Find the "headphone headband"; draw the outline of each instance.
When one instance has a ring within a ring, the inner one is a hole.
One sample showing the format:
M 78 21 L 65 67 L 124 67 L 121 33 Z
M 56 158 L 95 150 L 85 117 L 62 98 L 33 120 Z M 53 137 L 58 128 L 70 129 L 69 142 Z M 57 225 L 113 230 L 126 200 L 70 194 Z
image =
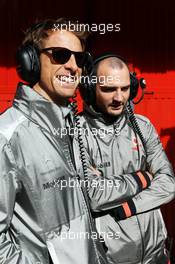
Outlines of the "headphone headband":
M 100 56 L 96 57 L 94 60 L 94 65 L 98 64 L 99 62 L 103 60 L 111 57 L 115 57 L 121 60 L 126 64 L 127 64 L 127 61 L 121 56 L 110 52 L 106 52 L 104 53 Z

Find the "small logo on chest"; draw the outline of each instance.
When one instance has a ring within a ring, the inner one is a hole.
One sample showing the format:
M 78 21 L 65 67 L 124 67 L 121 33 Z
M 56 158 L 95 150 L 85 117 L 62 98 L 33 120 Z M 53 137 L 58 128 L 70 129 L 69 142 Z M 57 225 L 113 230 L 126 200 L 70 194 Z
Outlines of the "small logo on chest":
M 142 146 L 138 141 L 136 137 L 133 137 L 132 140 L 132 150 L 138 151 L 140 149 L 138 148 Z

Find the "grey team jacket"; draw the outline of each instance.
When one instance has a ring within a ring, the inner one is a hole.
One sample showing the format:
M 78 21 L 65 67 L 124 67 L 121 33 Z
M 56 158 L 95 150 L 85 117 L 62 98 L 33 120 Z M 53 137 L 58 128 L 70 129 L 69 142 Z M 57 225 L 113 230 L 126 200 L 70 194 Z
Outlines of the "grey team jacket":
M 96 113 L 92 107 L 86 107 L 80 119 L 84 141 L 87 150 L 86 157 L 91 166 L 95 167 L 103 173 L 99 178 L 118 179 L 117 197 L 115 201 L 111 200 L 111 195 L 108 189 L 104 188 L 105 192 L 105 196 L 99 195 L 99 192 L 89 190 L 91 201 L 91 206 L 94 212 L 99 212 L 96 221 L 96 225 L 99 232 L 103 237 L 109 263 L 114 264 L 142 264 L 163 264 L 167 263 L 167 257 L 165 251 L 164 245 L 167 233 L 159 207 L 173 199 L 175 195 L 175 180 L 171 166 L 163 149 L 157 134 L 153 126 L 147 118 L 140 115 L 136 115 L 137 120 L 146 141 L 147 154 L 146 154 L 141 141 L 137 134 L 136 135 L 127 118 L 124 114 L 117 123 L 105 120 L 102 114 Z M 132 192 L 128 184 L 128 175 L 136 175 L 136 171 L 144 171 L 149 170 L 154 176 L 150 186 L 136 193 Z M 113 208 L 118 205 L 116 212 L 119 214 L 112 214 L 107 210 Z M 124 216 L 124 204 L 127 211 L 129 207 L 129 214 Z M 104 201 L 108 198 L 109 202 Z M 116 216 L 122 216 L 121 218 Z
M 70 109 L 65 107 L 60 107 L 46 100 L 29 87 L 23 85 L 22 87 L 18 87 L 13 106 L 3 113 L 0 117 L 0 264 L 49 264 L 49 251 L 54 264 L 106 264 L 107 262 L 101 246 L 94 234 L 95 226 L 90 219 L 83 193 L 77 182 L 76 172 L 73 163 L 70 143 L 69 138 L 65 132 L 65 120 L 69 116 Z M 65 134 L 61 138 L 61 133 Z
M 84 185 L 83 179 L 77 180 L 77 173 L 75 169 L 74 159 L 80 161 L 78 154 L 79 153 L 78 146 L 72 151 L 72 140 L 69 134 L 72 136 L 72 131 L 70 127 L 73 120 L 69 107 L 60 107 L 46 100 L 28 86 L 22 85 L 18 89 L 12 106 L 0 116 L 0 264 L 49 264 L 48 251 L 49 251 L 54 264 L 107 264 L 106 256 L 101 245 L 98 241 L 98 237 L 94 223 L 91 219 L 82 189 Z M 96 196 L 100 197 L 101 203 L 106 207 L 109 203 L 114 204 L 118 196 L 116 181 L 125 181 L 125 188 L 129 194 L 137 194 L 140 188 L 136 179 L 127 173 L 124 180 L 121 176 L 114 176 L 112 180 L 106 179 L 102 183 L 109 187 L 107 193 L 103 191 L 100 177 L 96 178 L 97 185 L 93 185 L 94 175 L 89 178 L 90 196 L 96 205 Z

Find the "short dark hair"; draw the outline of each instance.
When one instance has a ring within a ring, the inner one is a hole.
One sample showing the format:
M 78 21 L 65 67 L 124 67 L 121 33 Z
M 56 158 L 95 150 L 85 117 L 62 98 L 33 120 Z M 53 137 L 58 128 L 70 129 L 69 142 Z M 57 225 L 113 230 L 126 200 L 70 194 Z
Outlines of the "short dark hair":
M 64 18 L 61 18 L 57 19 L 48 19 L 41 21 L 38 22 L 34 24 L 29 28 L 27 29 L 25 33 L 25 37 L 23 41 L 23 45 L 28 44 L 29 44 L 33 45 L 39 49 L 41 49 L 43 45 L 43 40 L 47 39 L 49 36 L 51 34 L 56 30 L 60 29 L 63 30 L 71 31 L 80 41 L 83 49 L 85 49 L 85 46 L 88 35 L 89 37 L 89 32 L 84 30 L 79 30 L 79 23 Z

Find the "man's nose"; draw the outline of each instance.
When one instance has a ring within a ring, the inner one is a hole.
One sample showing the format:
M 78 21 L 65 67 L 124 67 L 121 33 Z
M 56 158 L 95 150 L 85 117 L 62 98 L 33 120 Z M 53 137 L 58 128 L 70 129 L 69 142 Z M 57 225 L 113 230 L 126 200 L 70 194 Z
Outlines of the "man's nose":
M 68 69 L 72 71 L 72 72 L 76 72 L 78 68 L 76 61 L 75 56 L 72 54 L 68 61 L 64 64 L 66 69 Z
M 114 95 L 113 99 L 117 101 L 122 101 L 122 93 L 120 89 L 117 89 L 114 94 Z

